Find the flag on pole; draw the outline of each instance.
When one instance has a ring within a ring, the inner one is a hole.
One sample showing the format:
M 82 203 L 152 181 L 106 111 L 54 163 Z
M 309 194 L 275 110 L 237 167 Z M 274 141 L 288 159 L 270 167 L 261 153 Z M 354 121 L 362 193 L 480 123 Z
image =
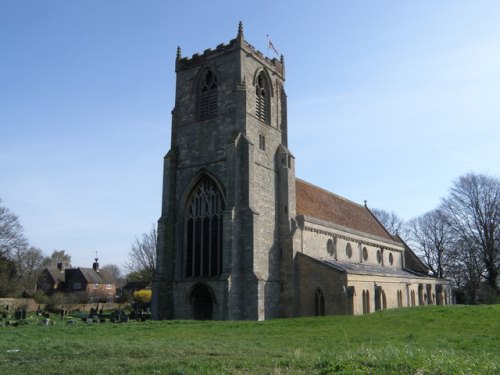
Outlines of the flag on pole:
M 275 52 L 277 56 L 280 56 L 279 53 L 272 42 L 269 35 L 267 35 L 268 43 L 268 52 L 270 48 L 271 49 Z

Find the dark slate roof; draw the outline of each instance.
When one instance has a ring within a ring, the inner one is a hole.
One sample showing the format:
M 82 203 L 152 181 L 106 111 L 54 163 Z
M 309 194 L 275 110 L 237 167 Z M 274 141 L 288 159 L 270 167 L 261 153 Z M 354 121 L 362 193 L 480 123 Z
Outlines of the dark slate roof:
M 404 269 L 399 269 L 367 264 L 341 262 L 332 259 L 328 260 L 322 260 L 321 262 L 331 267 L 335 268 L 339 270 L 347 273 L 368 275 L 399 276 L 406 277 L 423 276 L 427 276 L 420 273 L 414 272 Z
M 92 268 L 85 268 L 79 267 L 78 269 L 82 274 L 88 283 L 99 284 L 110 284 L 114 283 L 113 277 L 112 277 L 111 273 L 106 270 L 99 270 L 99 272 L 97 272 Z
M 65 274 L 64 269 L 62 273 L 58 268 L 46 268 L 47 271 L 53 279 L 54 281 L 58 283 L 65 282 Z
M 404 243 L 405 253 L 404 252 L 405 260 L 405 266 L 406 268 L 416 272 L 420 272 L 426 274 L 428 273 L 429 269 L 407 244 L 399 235 L 394 235 L 395 239 L 400 242 Z
M 388 240 L 395 241 L 392 237 L 371 213 L 367 207 L 358 204 L 296 178 L 296 204 L 297 214 L 312 217 L 358 231 L 373 235 Z

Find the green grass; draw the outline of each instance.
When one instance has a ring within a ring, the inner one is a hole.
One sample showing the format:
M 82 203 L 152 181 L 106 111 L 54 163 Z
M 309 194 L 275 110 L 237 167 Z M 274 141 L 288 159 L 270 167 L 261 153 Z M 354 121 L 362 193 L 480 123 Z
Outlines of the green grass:
M 65 325 L 58 321 L 54 326 L 45 327 L 35 323 L 16 327 L 0 327 L 0 374 L 250 374 L 480 374 L 500 374 L 500 305 L 484 306 L 423 307 L 384 311 L 365 316 L 334 316 L 317 318 L 283 319 L 261 322 L 204 322 L 178 321 L 87 324 L 80 322 L 73 325 Z

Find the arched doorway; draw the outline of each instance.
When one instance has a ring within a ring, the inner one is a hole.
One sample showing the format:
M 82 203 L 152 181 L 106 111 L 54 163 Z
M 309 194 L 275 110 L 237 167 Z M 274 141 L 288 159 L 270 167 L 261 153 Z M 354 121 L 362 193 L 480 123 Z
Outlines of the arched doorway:
M 198 320 L 213 320 L 213 309 L 214 301 L 212 292 L 208 286 L 204 284 L 200 283 L 194 286 L 190 295 L 189 299 L 191 311 L 191 315 L 193 319 Z

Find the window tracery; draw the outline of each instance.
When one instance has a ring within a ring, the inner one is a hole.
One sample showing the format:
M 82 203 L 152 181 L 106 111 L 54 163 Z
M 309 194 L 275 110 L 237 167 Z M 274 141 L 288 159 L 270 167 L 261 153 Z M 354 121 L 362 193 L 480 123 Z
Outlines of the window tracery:
M 266 123 L 269 123 L 270 99 L 270 91 L 268 83 L 263 71 L 257 76 L 256 89 L 256 115 L 258 119 Z
M 207 70 L 203 75 L 201 81 L 199 85 L 198 96 L 198 114 L 199 120 L 204 120 L 213 117 L 217 114 L 217 106 L 218 88 L 217 77 L 211 70 Z
M 216 277 L 220 275 L 222 267 L 223 214 L 224 206 L 223 197 L 213 182 L 205 177 L 193 190 L 187 204 L 185 216 L 185 277 Z

